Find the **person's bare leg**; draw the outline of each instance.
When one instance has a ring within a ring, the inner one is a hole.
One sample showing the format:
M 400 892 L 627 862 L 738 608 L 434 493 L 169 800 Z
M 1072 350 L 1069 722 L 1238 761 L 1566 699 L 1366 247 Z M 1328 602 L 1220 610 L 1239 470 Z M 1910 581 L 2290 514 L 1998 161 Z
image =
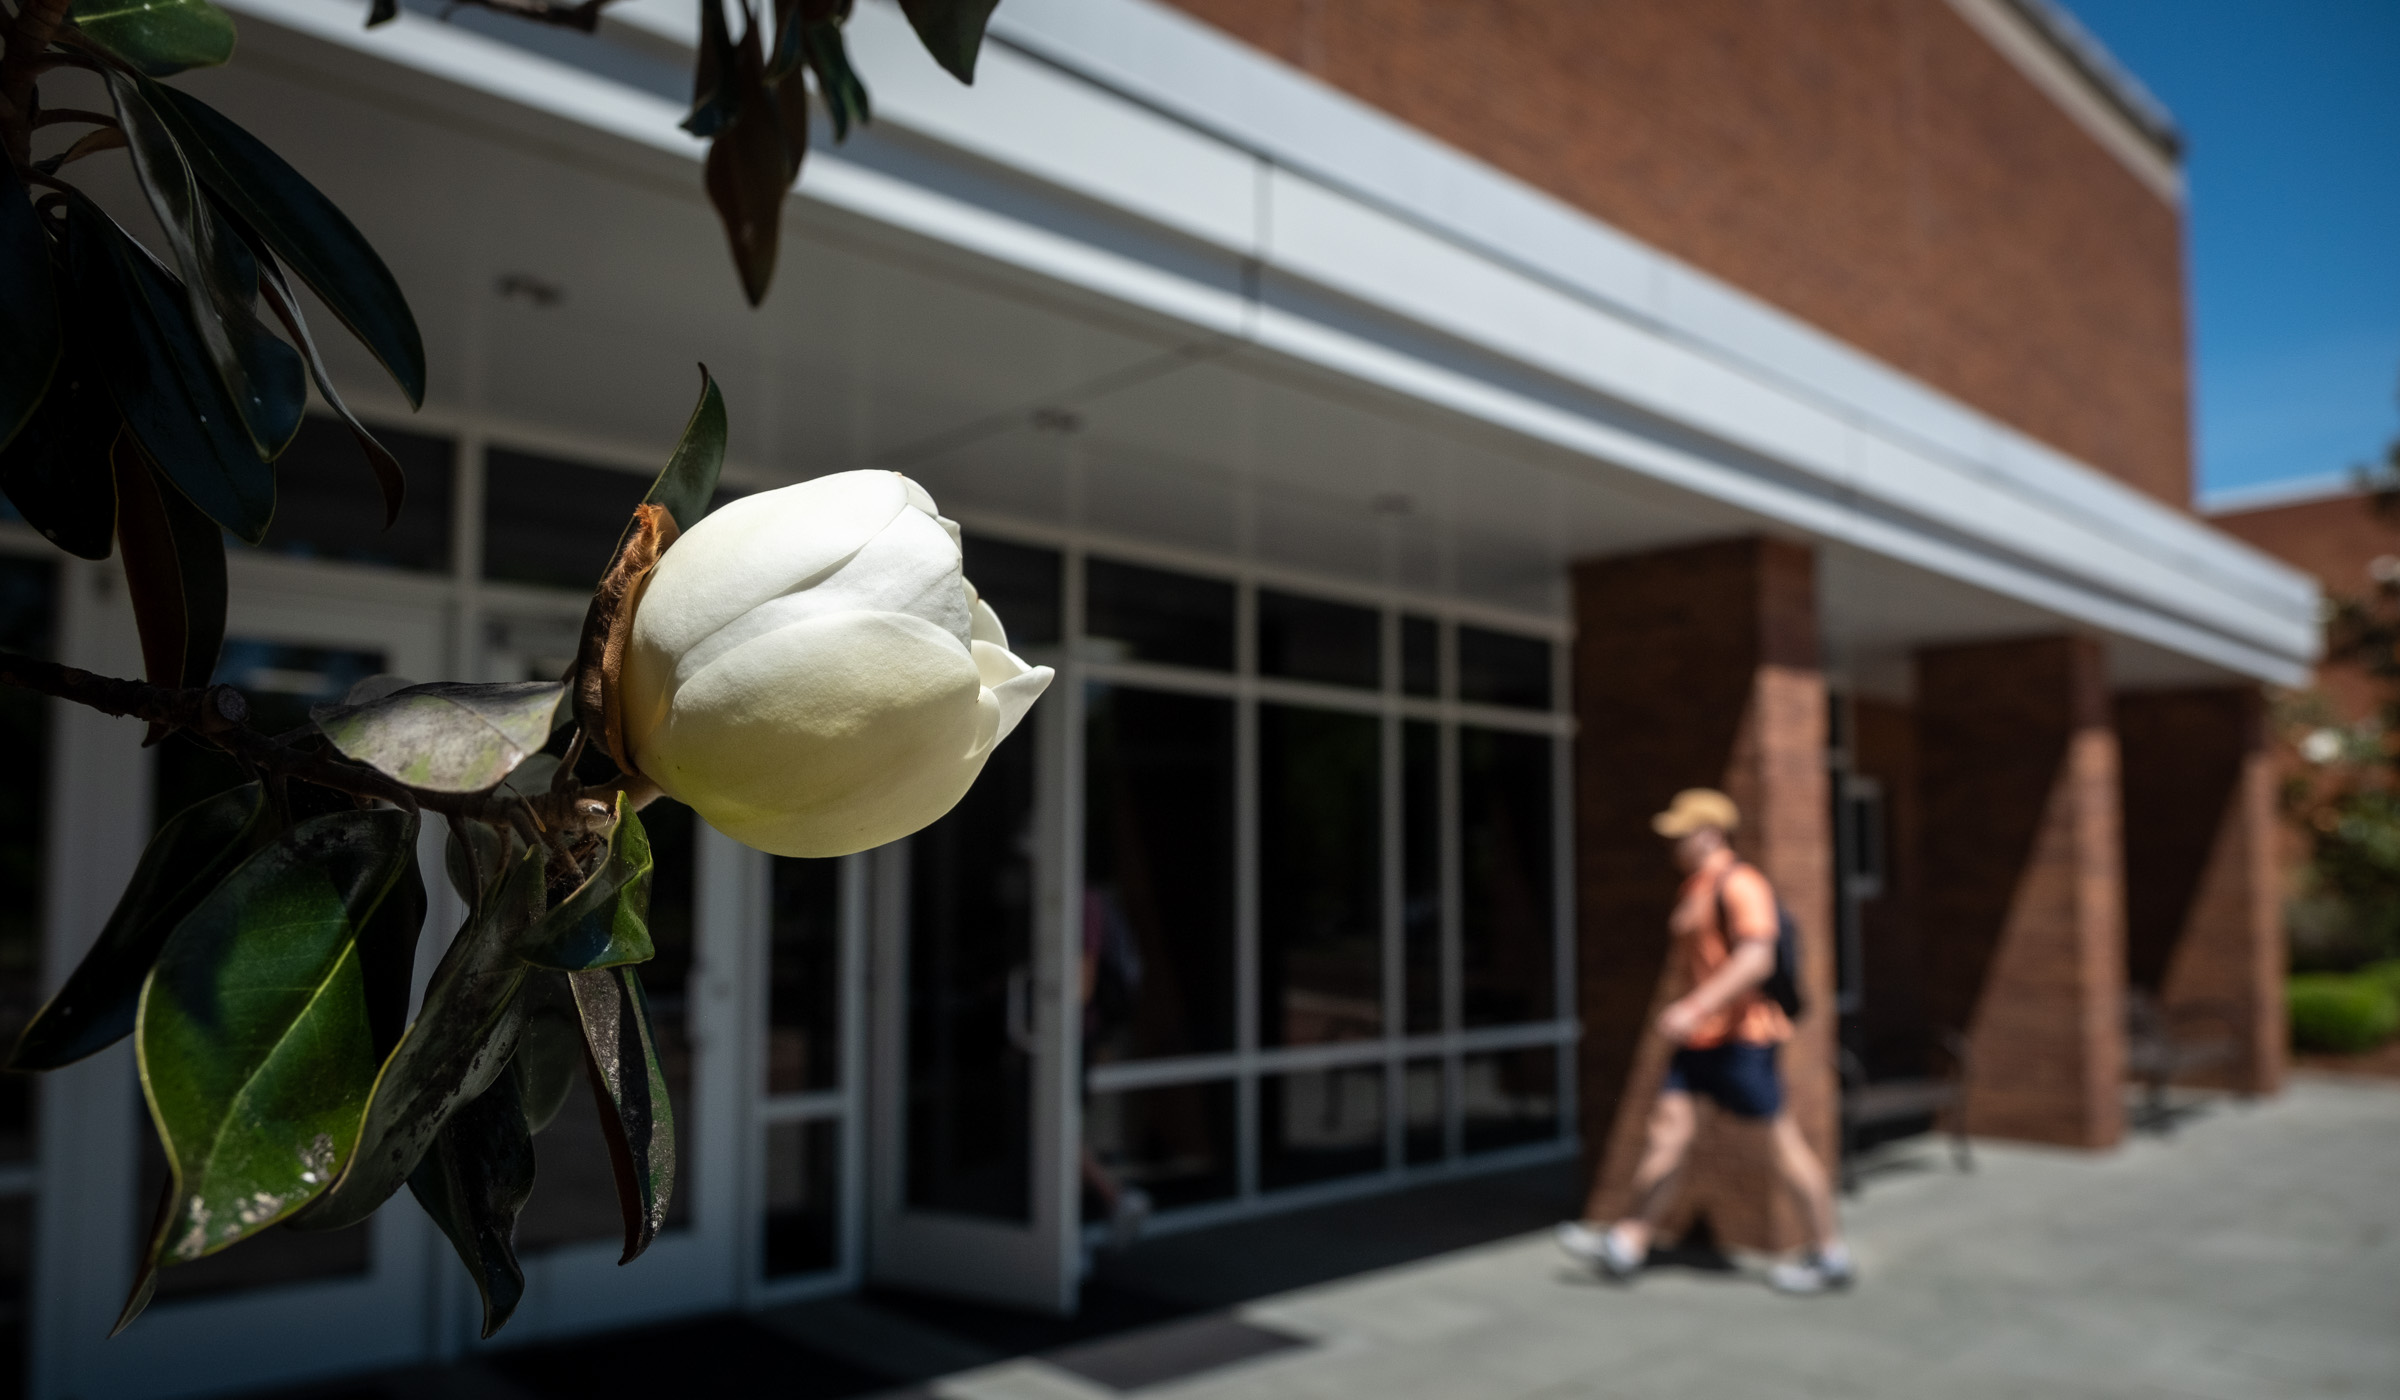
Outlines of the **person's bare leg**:
M 1779 1178 L 1801 1208 L 1815 1249 L 1822 1251 L 1840 1242 L 1829 1174 L 1788 1111 L 1778 1114 L 1771 1127 L 1773 1157 Z
M 1633 1178 L 1631 1204 L 1626 1214 L 1609 1227 L 1636 1259 L 1647 1250 L 1654 1233 L 1657 1215 L 1668 1201 L 1669 1187 L 1688 1154 L 1696 1129 L 1696 1105 L 1689 1092 L 1671 1091 L 1660 1094 L 1647 1123 L 1644 1152 Z

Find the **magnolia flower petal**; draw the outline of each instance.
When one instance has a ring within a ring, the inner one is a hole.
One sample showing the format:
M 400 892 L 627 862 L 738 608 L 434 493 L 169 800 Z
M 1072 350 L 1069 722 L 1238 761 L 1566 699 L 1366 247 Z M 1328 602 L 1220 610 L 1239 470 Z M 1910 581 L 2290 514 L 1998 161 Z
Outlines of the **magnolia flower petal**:
M 778 855 L 831 856 L 871 848 L 922 828 L 953 806 L 979 772 L 983 705 L 977 668 L 949 634 L 925 619 L 904 614 L 851 612 L 806 619 L 736 647 L 679 684 L 669 713 L 635 752 L 643 772 L 729 837 Z
M 972 604 L 970 609 L 971 625 L 971 642 L 987 644 L 1007 651 L 1008 641 L 1004 626 L 994 610 L 974 590 L 972 584 L 968 582 L 967 591 Z
M 999 722 L 993 743 L 1007 738 L 1055 676 L 1051 667 L 1027 667 L 1020 658 L 988 643 L 976 642 L 973 648 L 978 669 L 985 691 L 999 705 Z
M 734 648 L 804 619 L 852 611 L 905 613 L 927 619 L 952 636 L 963 650 L 971 639 L 971 611 L 958 580 L 959 550 L 929 515 L 905 508 L 834 571 L 805 588 L 763 601 L 685 651 L 677 664 L 678 673 L 691 676 Z
M 909 509 L 905 480 L 888 471 L 862 470 L 836 474 L 731 501 L 708 514 L 680 537 L 659 564 L 634 625 L 640 641 L 679 657 L 764 602 L 811 586 L 845 563 Z

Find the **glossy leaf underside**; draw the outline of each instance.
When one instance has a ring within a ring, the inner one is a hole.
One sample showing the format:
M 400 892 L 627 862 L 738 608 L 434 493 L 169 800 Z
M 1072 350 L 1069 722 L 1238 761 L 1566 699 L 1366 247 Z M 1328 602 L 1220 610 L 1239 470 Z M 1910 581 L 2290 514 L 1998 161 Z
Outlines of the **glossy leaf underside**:
M 543 907 L 544 877 L 542 852 L 518 850 L 488 875 L 476 909 L 436 968 L 418 1016 L 377 1075 L 363 1118 L 352 1122 L 356 1146 L 339 1181 L 291 1223 L 303 1229 L 339 1229 L 365 1220 L 409 1178 L 441 1129 L 460 1106 L 481 1094 L 508 1065 L 524 1021 L 518 995 L 528 971 L 505 937 L 538 917 Z
M 63 352 L 60 310 L 54 290 L 48 242 L 21 178 L 12 163 L 0 162 L 0 318 L 10 329 L 0 340 L 0 448 L 9 444 L 32 417 L 48 392 Z
M 374 1080 L 375 1064 L 357 938 L 414 860 L 417 818 L 411 813 L 385 809 L 336 813 L 308 820 L 248 859 L 178 925 L 150 976 L 141 1001 L 136 1037 L 143 1088 L 172 1172 L 173 1196 L 146 1258 L 146 1267 L 186 1262 L 214 1252 L 290 1216 L 334 1181 Z
M 508 1321 L 524 1292 L 524 1278 L 513 1244 L 514 1226 L 535 1185 L 536 1158 L 516 1076 L 503 1073 L 476 1097 L 457 1109 L 407 1179 L 412 1194 L 449 1240 L 477 1286 L 483 1309 L 481 1336 L 490 1338 Z
M 271 251 L 245 226 L 237 225 L 259 266 L 261 295 L 299 349 L 319 395 L 348 429 L 375 477 L 384 507 L 386 529 L 396 522 L 406 497 L 405 473 L 399 461 L 354 414 L 339 393 L 306 322 L 299 300 L 293 293 Z
M 53 1069 L 89 1056 L 133 1031 L 142 984 L 177 924 L 259 843 L 270 822 L 262 787 L 253 783 L 207 798 L 168 821 L 151 840 L 96 942 L 58 992 L 25 1028 L 6 1066 L 16 1071 Z
M 625 1230 L 624 1264 L 639 1256 L 662 1229 L 674 1188 L 675 1164 L 673 1116 L 645 993 L 635 968 L 624 966 L 567 975 L 584 1032 L 589 1075 L 611 1157 Z
M 414 406 L 422 406 L 426 375 L 421 335 L 396 280 L 365 238 L 336 206 L 271 149 L 203 101 L 177 89 L 152 84 L 145 89 L 156 112 L 174 132 L 179 145 L 203 185 L 249 226 L 318 297 L 386 369 Z
M 493 787 L 547 741 L 565 686 L 557 682 L 474 684 L 444 682 L 413 686 L 362 706 L 325 707 L 311 714 L 318 728 L 340 752 L 416 789 L 437 792 L 479 792 Z
M 635 964 L 650 959 L 655 953 L 646 923 L 653 868 L 652 849 L 638 816 L 623 793 L 617 795 L 617 819 L 598 870 L 527 929 L 519 945 L 521 954 L 532 965 L 564 972 L 577 972 Z
M 112 453 L 122 561 L 149 681 L 166 687 L 193 687 L 207 684 L 223 642 L 227 595 L 226 565 L 222 533 L 156 471 L 130 435 L 120 435 Z M 162 736 L 154 725 L 148 743 Z
M 236 34 L 230 14 L 205 0 L 76 0 L 70 11 L 76 28 L 95 44 L 154 78 L 193 68 L 224 64 L 231 56 Z
M 561 1110 L 569 1095 L 586 1081 L 586 1053 L 581 1023 L 564 974 L 539 970 L 531 975 L 521 995 L 527 1007 L 525 1025 L 509 1070 L 516 1081 L 529 1132 L 538 1134 L 546 1129 Z

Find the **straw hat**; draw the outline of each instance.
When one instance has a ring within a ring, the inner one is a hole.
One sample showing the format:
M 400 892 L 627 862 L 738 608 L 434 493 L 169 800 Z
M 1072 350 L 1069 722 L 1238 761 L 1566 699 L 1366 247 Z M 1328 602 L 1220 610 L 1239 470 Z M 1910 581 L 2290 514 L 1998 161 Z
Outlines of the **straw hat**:
M 1677 793 L 1666 810 L 1653 817 L 1651 825 L 1659 835 L 1676 840 L 1704 828 L 1714 828 L 1728 834 L 1738 829 L 1740 820 L 1739 808 L 1724 792 L 1706 788 L 1690 788 Z

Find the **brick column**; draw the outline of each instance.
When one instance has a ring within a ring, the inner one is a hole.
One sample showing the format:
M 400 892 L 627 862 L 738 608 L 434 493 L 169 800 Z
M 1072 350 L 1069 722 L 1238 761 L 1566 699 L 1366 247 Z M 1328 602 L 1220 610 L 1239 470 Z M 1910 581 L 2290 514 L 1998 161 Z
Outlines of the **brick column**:
M 1794 1112 L 1830 1166 L 1836 1133 L 1829 815 L 1825 768 L 1825 688 L 1819 668 L 1814 556 L 1806 546 L 1752 537 L 1582 564 L 1574 572 L 1578 626 L 1575 654 L 1578 961 L 1583 1135 L 1607 1213 L 1620 1209 L 1669 1048 L 1648 1028 L 1658 1006 L 1682 988 L 1668 984 L 1666 921 L 1681 877 L 1648 821 L 1679 788 L 1714 785 L 1734 797 L 1746 818 L 1736 845 L 1768 875 L 1804 931 L 1803 985 L 1810 1008 L 1783 1060 Z M 1773 1248 L 1800 1242 L 1800 1232 L 1767 1171 L 1760 1135 L 1712 1130 L 1698 1145 L 1685 1205 L 1669 1229 L 1701 1214 L 1722 1243 Z
M 2264 696 L 2253 686 L 2119 694 L 2114 705 L 2122 759 L 2129 980 L 2159 997 L 2170 1012 L 2185 1012 L 2196 1034 L 2235 1034 L 2242 1047 L 2240 1059 L 2194 1080 L 2247 1093 L 2272 1093 L 2281 1086 L 2286 1040 L 2282 986 L 2285 959 L 2281 919 L 2273 761 L 2268 747 Z
M 1924 925 L 1928 1008 L 1937 1026 L 1965 1029 L 1974 1051 L 1966 1114 L 1974 1132 L 2082 1147 L 2110 1146 L 2122 1135 L 2124 942 L 2117 747 L 2100 648 L 2088 638 L 2054 637 L 1928 650 L 1918 657 L 1919 789 L 1919 908 Z

